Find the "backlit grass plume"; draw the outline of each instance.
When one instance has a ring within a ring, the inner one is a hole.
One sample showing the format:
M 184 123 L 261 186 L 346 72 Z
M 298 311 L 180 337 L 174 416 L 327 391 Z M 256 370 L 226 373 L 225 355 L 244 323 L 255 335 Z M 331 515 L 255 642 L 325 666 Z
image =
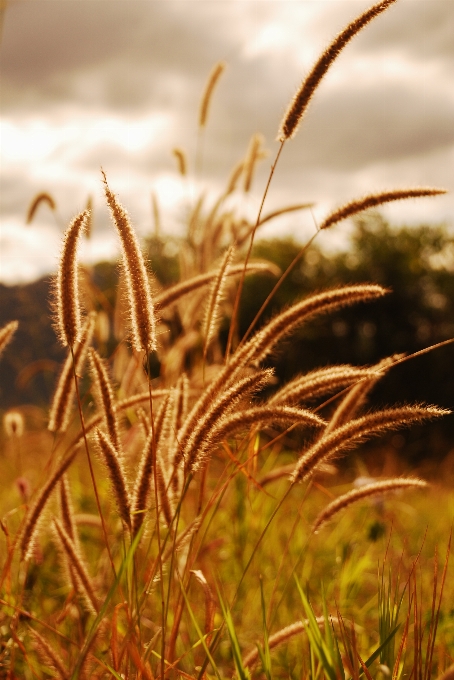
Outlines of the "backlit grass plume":
M 406 406 L 374 412 L 348 422 L 321 438 L 301 456 L 296 465 L 290 480 L 294 483 L 308 478 L 320 463 L 332 458 L 340 453 L 353 446 L 356 442 L 361 441 L 375 434 L 410 423 L 447 415 L 450 411 L 433 406 L 416 405 L 414 406 Z
M 4 350 L 11 340 L 19 325 L 17 319 L 8 323 L 0 329 L 0 356 Z
M 107 368 L 105 364 L 97 352 L 92 348 L 89 355 L 91 370 L 93 378 L 96 396 L 95 396 L 99 410 L 103 416 L 108 434 L 112 443 L 120 455 L 122 450 L 119 428 L 114 407 L 114 397 Z
M 70 224 L 65 234 L 61 257 L 56 279 L 54 283 L 55 309 L 55 325 L 60 342 L 65 346 L 73 347 L 75 342 L 80 339 L 82 328 L 82 320 L 78 281 L 77 250 L 80 237 L 86 228 L 89 217 L 89 211 L 85 210 L 75 217 Z
M 127 212 L 119 202 L 108 186 L 106 177 L 103 171 L 105 191 L 108 205 L 110 209 L 113 221 L 120 238 L 123 254 L 123 268 L 127 285 L 128 302 L 130 311 L 131 337 L 132 346 L 138 352 L 150 352 L 156 350 L 157 346 L 155 313 L 145 260 Z
M 82 329 L 80 339 L 75 345 L 73 349 L 74 357 L 74 368 L 73 365 L 73 358 L 70 352 L 68 355 L 58 379 L 49 414 L 49 420 L 48 429 L 52 432 L 65 432 L 69 424 L 75 393 L 75 386 L 73 374 L 75 370 L 76 375 L 82 373 L 89 347 L 93 337 L 96 316 L 95 313 L 90 313 L 86 319 Z
M 234 256 L 234 246 L 231 246 L 226 252 L 220 265 L 218 273 L 211 286 L 207 302 L 202 330 L 202 333 L 205 339 L 204 355 L 205 357 L 210 342 L 215 336 L 219 320 L 219 308 L 224 292 L 228 269 Z
M 374 194 L 370 194 L 360 199 L 353 200 L 337 209 L 327 216 L 319 226 L 320 230 L 326 229 L 341 221 L 358 213 L 373 207 L 398 200 L 421 197 L 430 197 L 445 194 L 447 190 L 431 187 L 419 188 L 400 189 Z
M 321 526 L 330 520 L 334 515 L 360 500 L 380 495 L 394 491 L 411 488 L 424 488 L 428 486 L 424 480 L 407 478 L 397 478 L 395 479 L 383 480 L 371 483 L 350 491 L 337 498 L 326 507 L 319 515 L 316 519 L 312 528 L 313 532 L 317 532 Z
M 208 117 L 209 107 L 214 89 L 226 66 L 225 62 L 221 61 L 216 64 L 215 65 L 209 75 L 201 101 L 199 115 L 199 124 L 200 128 L 205 127 Z
M 104 463 L 111 482 L 113 492 L 119 513 L 125 524 L 129 527 L 131 526 L 130 503 L 130 498 L 128 490 L 128 485 L 122 461 L 116 449 L 108 436 L 98 429 L 95 434 L 99 455 Z
M 51 495 L 57 484 L 73 462 L 77 454 L 77 450 L 74 450 L 70 455 L 61 462 L 37 495 L 26 516 L 19 538 L 19 548 L 24 559 L 30 559 L 33 553 L 34 545 L 34 541 L 44 509 Z
M 50 409 L 49 432 L 39 424 L 38 408 L 6 411 L 2 455 L 5 492 L 0 519 L 0 597 L 0 666 L 9 678 L 61 677 L 65 680 L 123 678 L 130 680 L 206 680 L 238 676 L 239 680 L 283 678 L 352 678 L 384 676 L 428 680 L 446 668 L 454 634 L 440 596 L 446 584 L 448 607 L 454 595 L 447 559 L 441 578 L 431 550 L 444 530 L 449 534 L 449 513 L 439 511 L 438 498 L 422 518 L 424 494 L 410 514 L 387 503 L 385 516 L 372 506 L 366 524 L 353 517 L 346 536 L 342 528 L 324 532 L 323 546 L 312 534 L 341 511 L 355 512 L 355 502 L 400 489 L 423 489 L 425 482 L 408 477 L 378 481 L 335 498 L 336 488 L 349 482 L 351 469 L 340 462 L 341 455 L 375 435 L 447 414 L 448 410 L 419 404 L 362 412 L 369 391 L 396 365 L 435 348 L 389 357 L 369 366 L 347 365 L 343 345 L 332 341 L 336 365 L 325 365 L 325 330 L 308 328 L 276 368 L 273 355 L 296 331 L 324 315 L 374 301 L 392 292 L 373 282 L 336 286 L 332 281 L 279 308 L 256 326 L 265 308 L 316 237 L 303 245 L 283 274 L 275 264 L 249 261 L 257 227 L 313 205 L 305 201 L 262 210 L 284 142 L 293 136 L 320 81 L 344 47 L 371 20 L 396 0 L 382 0 L 349 24 L 320 57 L 291 104 L 281 126 L 279 151 L 271 169 L 255 223 L 241 211 L 266 142 L 254 134 L 246 155 L 214 199 L 204 191 L 188 205 L 186 238 L 163 243 L 157 198 L 152 194 L 150 246 L 157 251 L 160 293 L 153 296 L 147 264 L 128 214 L 103 177 L 107 204 L 122 246 L 122 294 L 115 295 L 110 276 L 103 282 L 101 266 L 86 287 L 91 309 L 101 310 L 107 333 L 94 333 L 96 311 L 82 315 L 77 282 L 77 244 L 89 221 L 89 209 L 76 216 L 67 230 L 55 288 L 58 337 L 69 349 Z M 224 67 L 222 62 L 213 69 L 201 103 L 195 163 L 178 148 L 173 151 L 189 189 L 198 185 L 202 168 L 202 145 L 212 94 Z M 420 188 L 370 194 L 333 210 L 320 225 L 323 230 L 360 211 L 396 200 L 443 193 L 440 189 Z M 397 460 L 393 441 L 376 447 L 373 456 L 357 462 L 369 476 Z M 270 294 L 260 281 L 247 300 L 240 300 L 244 277 L 267 273 L 279 277 Z M 376 560 L 389 562 L 389 594 L 374 585 Z M 18 325 L 14 320 L 0 330 L 0 352 L 7 345 Z M 320 338 L 320 353 L 313 342 L 301 363 L 297 354 L 308 334 Z M 349 309 L 351 338 L 363 319 Z M 76 392 L 79 417 L 71 422 L 71 439 L 66 435 Z M 88 454 L 68 473 L 82 442 Z M 131 329 L 118 322 L 126 303 Z M 243 335 L 244 323 L 256 305 L 259 310 Z M 432 521 L 436 531 L 428 530 L 421 546 L 420 530 Z M 294 285 L 306 289 L 304 266 Z M 370 347 L 360 342 L 359 349 L 364 362 Z M 90 451 L 92 444 L 99 455 L 93 466 Z M 284 247 L 275 260 L 286 261 Z M 23 433 L 19 414 L 28 424 Z M 313 369 L 301 375 L 303 364 Z M 9 389 L 0 384 L 0 397 Z
M 86 566 L 81 558 L 76 546 L 73 540 L 56 517 L 53 521 L 53 526 L 62 551 L 66 557 L 68 564 L 74 572 L 76 576 L 77 587 L 80 591 L 89 609 L 94 612 L 99 611 L 99 604 L 93 586 L 92 581 L 87 571 Z
M 367 10 L 349 24 L 334 40 L 325 50 L 319 58 L 301 85 L 283 118 L 278 136 L 279 141 L 284 141 L 294 136 L 311 99 L 325 74 L 342 50 L 355 35 L 373 19 L 397 0 L 383 0 Z
M 35 196 L 30 205 L 27 212 L 26 221 L 27 225 L 31 223 L 37 211 L 39 206 L 43 203 L 47 204 L 51 211 L 56 211 L 56 206 L 55 202 L 53 198 L 49 193 L 45 192 L 41 192 Z

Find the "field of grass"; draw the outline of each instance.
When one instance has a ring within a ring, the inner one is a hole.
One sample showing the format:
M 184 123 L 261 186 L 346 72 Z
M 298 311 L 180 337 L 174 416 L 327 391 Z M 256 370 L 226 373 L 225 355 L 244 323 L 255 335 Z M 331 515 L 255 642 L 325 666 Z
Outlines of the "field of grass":
M 233 212 L 227 201 L 240 186 L 246 193 L 261 152 L 260 137 L 254 136 L 243 163 L 234 171 L 225 191 L 208 212 L 201 202 L 194 206 L 180 260 L 181 282 L 163 290 L 150 275 L 127 213 L 103 174 L 105 195 L 123 250 L 118 300 L 112 317 L 97 308 L 94 281 L 80 283 L 76 245 L 91 221 L 88 208 L 75 217 L 67 229 L 54 289 L 54 316 L 57 335 L 69 352 L 47 414 L 32 406 L 5 413 L 2 436 L 0 677 L 9 678 L 240 678 L 383 678 L 423 680 L 440 677 L 454 662 L 454 572 L 449 556 L 454 508 L 451 464 L 447 460 L 430 486 L 421 471 L 405 470 L 384 447 L 374 449 L 374 462 L 362 455 L 361 444 L 372 436 L 442 417 L 449 412 L 434 405 L 412 403 L 371 411 L 366 396 L 385 373 L 409 357 L 394 355 L 373 366 L 333 366 L 278 384 L 269 365 L 282 340 L 312 318 L 358 304 L 371 304 L 388 292 L 373 282 L 330 288 L 296 302 L 256 330 L 254 319 L 246 337 L 238 337 L 237 322 L 244 277 L 267 271 L 280 284 L 291 270 L 279 274 L 274 265 L 249 259 L 255 235 L 262 219 L 262 208 L 254 226 Z M 394 1 L 383 0 L 350 24 L 323 54 L 291 103 L 279 129 L 280 148 L 270 175 L 270 181 L 284 145 L 293 137 L 314 91 L 337 56 L 358 31 Z M 332 228 L 343 219 L 388 201 L 443 193 L 434 187 L 390 191 L 354 200 L 326 217 L 319 229 Z M 210 100 L 223 67 L 214 68 L 201 104 L 200 138 L 207 123 Z M 0 351 L 14 352 L 15 320 L 0 330 Z M 227 343 L 220 342 L 219 329 L 228 320 Z

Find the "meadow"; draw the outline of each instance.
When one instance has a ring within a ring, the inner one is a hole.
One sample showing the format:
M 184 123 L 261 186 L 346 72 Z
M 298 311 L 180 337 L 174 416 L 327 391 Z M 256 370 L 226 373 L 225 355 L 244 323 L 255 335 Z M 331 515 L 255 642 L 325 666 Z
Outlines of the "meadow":
M 321 81 L 340 53 L 362 28 L 396 1 L 382 0 L 358 17 L 333 40 L 302 83 L 282 120 L 278 134 L 280 145 L 255 223 L 247 222 L 228 202 L 235 192 L 247 193 L 263 151 L 261 136 L 254 135 L 243 160 L 232 172 L 221 195 L 208 208 L 201 197 L 189 214 L 187 236 L 179 251 L 180 282 L 163 288 L 151 272 L 127 213 L 103 172 L 100 181 L 123 252 L 115 308 L 110 316 L 99 304 L 100 291 L 77 261 L 78 242 L 90 229 L 90 206 L 74 217 L 65 234 L 53 295 L 53 316 L 56 332 L 67 353 L 48 411 L 18 408 L 5 414 L 2 436 L 0 678 L 215 678 L 410 679 L 454 678 L 454 576 L 450 550 L 454 502 L 450 461 L 441 466 L 439 479 L 428 483 L 417 470 L 407 470 L 383 444 L 371 477 L 360 446 L 374 436 L 447 416 L 449 410 L 417 401 L 371 410 L 366 401 L 375 384 L 395 367 L 416 357 L 396 353 L 371 366 L 327 365 L 279 384 L 272 367 L 273 357 L 298 328 L 319 317 L 358 305 L 370 305 L 391 292 L 371 280 L 318 291 L 293 303 L 263 323 L 263 315 L 271 299 L 312 244 L 305 244 L 284 273 L 271 263 L 250 258 L 259 225 L 308 205 L 291 205 L 268 215 L 263 209 L 281 153 L 294 136 Z M 354 199 L 326 216 L 312 237 L 346 219 L 391 201 L 441 195 L 442 188 L 420 187 L 391 190 Z M 245 279 L 260 273 L 277 281 L 246 333 L 240 336 L 238 321 Z M 210 75 L 200 106 L 199 138 L 201 142 L 223 65 L 217 64 Z M 14 352 L 15 320 L 0 329 L 0 353 Z M 183 150 L 175 150 L 181 174 L 187 173 Z M 52 207 L 51 196 L 38 196 Z

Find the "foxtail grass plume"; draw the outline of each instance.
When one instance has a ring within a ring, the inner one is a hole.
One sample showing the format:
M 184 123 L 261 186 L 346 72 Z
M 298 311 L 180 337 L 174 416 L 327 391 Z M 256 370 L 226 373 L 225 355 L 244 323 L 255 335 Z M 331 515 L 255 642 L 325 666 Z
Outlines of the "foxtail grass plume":
M 17 319 L 8 323 L 0 329 L 0 356 L 4 350 L 11 340 L 13 336 L 19 325 Z
M 234 256 L 235 247 L 231 246 L 226 252 L 220 266 L 216 277 L 213 281 L 209 293 L 202 329 L 202 334 L 205 340 L 204 356 L 206 353 L 207 349 L 217 330 L 219 319 L 219 309 L 224 293 L 228 270 Z
M 27 213 L 26 222 L 27 225 L 31 223 L 37 211 L 42 202 L 46 204 L 52 212 L 56 210 L 56 206 L 55 202 L 53 198 L 49 193 L 45 192 L 41 192 L 35 196 L 30 205 Z
M 186 156 L 183 150 L 179 148 L 175 148 L 171 151 L 177 160 L 178 168 L 180 175 L 184 177 L 187 173 L 187 163 Z
M 303 82 L 290 104 L 281 124 L 277 140 L 283 142 L 294 136 L 311 99 L 324 76 L 341 51 L 356 34 L 373 19 L 397 0 L 382 0 L 367 10 L 349 24 L 324 51 Z
M 298 460 L 291 478 L 292 483 L 307 479 L 320 463 L 332 458 L 348 448 L 352 448 L 354 444 L 380 432 L 415 422 L 421 422 L 426 419 L 448 415 L 450 411 L 433 406 L 416 405 L 412 406 L 405 406 L 373 412 L 351 421 L 327 434 L 313 444 Z
M 36 650 L 39 657 L 43 663 L 51 667 L 55 677 L 60 678 L 60 680 L 66 680 L 69 676 L 69 672 L 66 668 L 64 663 L 60 656 L 45 638 L 39 634 L 36 630 L 30 628 L 29 631 L 33 641 L 33 646 Z
M 215 270 L 198 275 L 174 285 L 156 296 L 156 305 L 161 310 L 173 304 L 182 297 L 212 282 L 218 275 L 219 270 Z M 270 262 L 250 262 L 247 267 L 247 273 L 268 273 L 274 276 L 279 275 L 280 271 L 278 267 Z M 241 274 L 244 268 L 242 264 L 229 266 L 226 275 L 230 277 Z
M 50 409 L 48 429 L 52 432 L 65 432 L 69 426 L 72 405 L 75 393 L 75 387 L 73 374 L 74 372 L 78 375 L 82 373 L 89 347 L 93 337 L 95 325 L 96 314 L 92 311 L 86 319 L 82 329 L 80 340 L 73 349 L 74 357 L 74 367 L 72 354 L 69 353 L 66 360 L 58 380 L 55 392 Z
M 222 439 L 239 430 L 261 423 L 273 423 L 286 424 L 291 423 L 298 424 L 302 426 L 321 427 L 326 424 L 322 418 L 314 413 L 305 409 L 282 405 L 259 405 L 243 411 L 231 414 L 222 419 L 213 430 L 213 435 Z
M 69 564 L 77 576 L 76 582 L 87 605 L 90 610 L 96 613 L 99 611 L 99 603 L 95 593 L 93 585 L 85 565 L 78 552 L 74 543 L 58 519 L 54 518 L 53 522 L 53 526 L 60 545 L 67 557 Z
M 59 501 L 60 515 L 63 523 L 63 527 L 70 537 L 77 547 L 78 545 L 78 540 L 76 528 L 74 512 L 70 488 L 69 481 L 66 474 L 62 476 L 59 485 Z
M 267 325 L 254 336 L 238 351 L 233 360 L 239 364 L 262 361 L 273 349 L 280 340 L 309 318 L 322 313 L 334 311 L 348 305 L 362 301 L 369 301 L 384 296 L 388 291 L 378 284 L 358 284 L 350 286 L 346 286 L 322 292 L 308 297 L 292 306 L 272 319 Z
M 354 418 L 366 401 L 369 393 L 374 387 L 377 382 L 382 378 L 393 363 L 403 356 L 401 355 L 393 355 L 395 356 L 385 358 L 370 368 L 372 372 L 369 378 L 365 378 L 353 385 L 349 391 L 343 397 L 332 415 L 324 432 L 324 437 L 332 431 L 350 421 Z
M 227 188 L 224 195 L 228 196 L 235 191 L 238 182 L 243 172 L 244 168 L 244 161 L 240 161 L 233 167 L 231 173 L 227 182 Z
M 149 505 L 149 497 L 151 492 L 153 477 L 153 470 L 155 446 L 154 439 L 154 433 L 150 431 L 140 460 L 136 477 L 136 482 L 133 493 L 131 513 L 132 521 L 132 535 L 135 536 L 140 529 L 144 521 L 146 512 Z
M 89 356 L 91 371 L 93 377 L 95 389 L 95 397 L 98 408 L 103 415 L 109 436 L 116 450 L 121 454 L 122 448 L 118 424 L 114 407 L 114 398 L 113 391 L 111 386 L 107 368 L 98 353 L 91 347 Z
M 120 516 L 127 526 L 131 528 L 130 500 L 125 472 L 118 452 L 108 436 L 98 429 L 96 432 L 96 440 L 100 456 L 106 467 L 112 486 L 113 492 L 117 505 Z
M 288 214 L 290 212 L 309 209 L 314 206 L 314 202 L 309 202 L 293 205 L 278 209 L 267 214 L 260 219 L 259 226 L 260 226 L 269 221 L 284 214 Z
M 182 459 L 193 460 L 205 441 L 209 440 L 210 434 L 222 418 L 236 406 L 240 400 L 248 397 L 251 393 L 256 392 L 270 382 L 273 373 L 270 368 L 238 379 L 229 389 L 222 391 L 217 397 L 212 394 L 208 404 L 203 398 L 194 405 L 190 414 L 186 419 L 181 429 L 178 433 L 178 445 L 174 453 L 173 464 L 175 468 Z
M 65 346 L 73 347 L 75 342 L 80 340 L 82 324 L 81 306 L 79 296 L 77 259 L 77 249 L 80 237 L 86 228 L 89 217 L 89 211 L 85 210 L 75 217 L 70 224 L 65 234 L 62 253 L 56 278 L 54 282 L 55 310 L 55 326 L 60 342 Z
M 158 199 L 154 191 L 151 195 L 152 210 L 153 220 L 154 234 L 156 238 L 160 238 L 161 224 L 160 213 Z
M 108 186 L 106 176 L 103 171 L 106 198 L 114 223 L 120 238 L 123 254 L 123 266 L 127 287 L 127 292 L 130 311 L 130 319 L 132 334 L 132 347 L 139 352 L 150 352 L 156 350 L 157 346 L 155 313 L 153 304 L 145 261 L 127 212 L 119 202 Z
M 27 560 L 32 557 L 34 546 L 34 540 L 36 536 L 40 520 L 45 507 L 56 485 L 68 469 L 79 451 L 74 450 L 67 458 L 62 461 L 43 487 L 28 512 L 19 539 L 19 547 L 21 552 L 22 558 Z
M 269 424 L 298 425 L 304 427 L 320 427 L 326 424 L 319 416 L 307 410 L 286 406 L 275 405 L 271 406 L 258 406 L 242 411 L 227 415 L 214 425 L 198 448 L 190 449 L 186 463 L 189 470 L 194 471 L 206 463 L 210 453 L 223 439 L 254 426 Z
M 320 230 L 326 229 L 343 220 L 370 208 L 397 200 L 401 200 L 409 198 L 428 197 L 445 194 L 447 190 L 431 187 L 419 188 L 400 189 L 374 194 L 370 194 L 360 199 L 353 200 L 342 206 L 334 211 L 326 217 L 319 227 Z
M 86 209 L 89 213 L 85 230 L 85 235 L 86 239 L 90 239 L 91 237 L 93 225 L 93 199 L 90 194 L 87 199 L 86 205 Z
M 375 378 L 377 373 L 375 368 L 359 368 L 348 365 L 338 365 L 314 370 L 304 375 L 297 377 L 285 385 L 271 397 L 269 403 L 280 404 L 292 404 L 313 399 L 339 390 L 358 381 L 362 381 L 368 378 Z
M 209 75 L 207 82 L 201 101 L 199 115 L 199 124 L 200 128 L 205 127 L 208 116 L 209 107 L 214 89 L 220 77 L 224 71 L 226 66 L 225 62 L 222 61 L 215 64 Z
M 263 149 L 264 137 L 260 134 L 256 133 L 251 138 L 244 163 L 244 174 L 243 189 L 245 193 L 249 192 L 251 186 L 255 168 L 258 161 L 267 156 Z
M 319 515 L 313 525 L 312 530 L 315 534 L 322 525 L 329 521 L 334 515 L 358 501 L 370 497 L 408 488 L 424 488 L 428 486 L 426 482 L 418 479 L 404 478 L 395 478 L 397 479 L 384 480 L 372 483 L 350 491 L 337 498 L 326 507 Z

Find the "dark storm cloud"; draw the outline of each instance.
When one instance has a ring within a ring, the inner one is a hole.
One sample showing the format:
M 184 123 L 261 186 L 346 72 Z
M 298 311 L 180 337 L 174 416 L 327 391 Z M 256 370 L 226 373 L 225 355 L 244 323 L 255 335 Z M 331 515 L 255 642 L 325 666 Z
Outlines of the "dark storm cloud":
M 1 46 L 2 114 L 22 145 L 16 160 L 14 149 L 2 157 L 3 214 L 22 224 L 31 198 L 38 192 L 50 190 L 61 207 L 63 223 L 84 206 L 89 190 L 102 205 L 99 165 L 103 166 L 131 211 L 142 192 L 146 193 L 138 213 L 149 211 L 149 193 L 155 181 L 177 170 L 171 147 L 180 145 L 188 154 L 191 173 L 194 167 L 198 106 L 207 76 L 214 62 L 224 58 L 228 66 L 213 96 L 203 147 L 203 170 L 197 179 L 214 189 L 225 182 L 233 165 L 243 156 L 252 133 L 263 132 L 272 154 L 262 165 L 255 187 L 262 186 L 277 147 L 275 140 L 283 113 L 317 54 L 348 22 L 373 2 L 369 0 L 147 0 L 11 0 L 7 6 Z M 454 48 L 454 0 L 399 0 L 349 44 L 318 89 L 296 138 L 287 144 L 273 183 L 273 194 L 296 192 L 297 200 L 326 198 L 337 183 L 369 177 L 380 164 L 391 172 L 398 166 L 411 172 L 424 158 L 439 151 L 443 168 L 454 145 L 454 102 L 451 94 Z M 42 132 L 52 151 L 29 161 L 25 145 L 41 147 L 36 137 Z M 134 140 L 134 124 L 150 121 L 150 131 L 138 145 Z M 261 31 L 277 28 L 282 42 L 266 44 Z M 99 210 L 100 232 L 108 225 L 107 214 Z M 53 219 L 42 210 L 41 220 Z M 55 133 L 59 143 L 49 141 Z M 311 5 L 317 13 L 305 12 Z M 131 145 L 126 139 L 130 127 Z
M 51 101 L 71 97 L 75 81 L 82 75 L 98 74 L 98 90 L 88 90 L 92 101 L 104 100 L 107 105 L 127 105 L 133 108 L 144 106 L 152 99 L 157 103 L 164 103 L 173 84 L 172 73 L 197 80 L 211 65 L 214 55 L 231 50 L 236 41 L 231 34 L 225 35 L 223 23 L 216 20 L 216 12 L 212 2 L 197 2 L 195 15 L 191 10 L 193 3 L 183 2 L 134 2 L 95 0 L 84 2 L 77 0 L 39 2 L 17 2 L 8 7 L 4 29 L 2 49 L 2 74 L 7 93 L 11 93 L 4 105 L 18 105 L 26 88 L 33 90 L 37 100 Z M 204 38 L 194 42 L 194 33 Z M 13 90 L 17 101 L 12 101 Z M 77 93 L 83 98 L 84 92 Z
M 4 112 L 21 109 L 31 113 L 51 109 L 52 104 L 72 104 L 84 109 L 109 110 L 122 115 L 143 115 L 148 110 L 167 110 L 177 116 L 176 134 L 183 140 L 196 114 L 200 95 L 209 68 L 219 58 L 228 58 L 229 67 L 217 92 L 210 127 L 216 139 L 217 161 L 227 153 L 226 167 L 242 154 L 249 137 L 256 130 L 262 131 L 270 143 L 274 140 L 282 114 L 302 77 L 284 52 L 247 59 L 242 58 L 241 33 L 234 30 L 242 16 L 250 23 L 272 17 L 272 3 L 199 0 L 195 1 L 137 2 L 91 0 L 39 1 L 17 2 L 8 7 L 2 44 L 2 107 Z M 375 150 L 381 157 L 389 151 L 393 155 L 410 151 L 410 145 L 421 142 L 422 150 L 438 144 L 450 137 L 447 127 L 452 105 L 435 92 L 435 106 L 428 102 L 423 90 L 382 92 L 378 83 L 376 91 L 358 92 L 354 82 L 344 84 L 343 93 L 327 91 L 323 82 L 316 96 L 320 125 L 316 129 L 312 115 L 304 124 L 318 137 L 319 161 L 337 164 L 335 133 L 349 140 L 355 127 L 374 130 L 382 140 Z M 447 38 L 454 34 L 452 0 L 404 0 L 393 5 L 344 50 L 353 60 L 355 52 L 385 54 L 393 46 L 423 58 L 440 43 L 454 52 L 454 41 Z M 327 3 L 325 13 L 310 28 L 328 39 L 364 7 L 364 3 Z M 397 146 L 391 134 L 389 145 L 379 129 L 384 125 L 396 129 L 404 128 L 404 114 L 410 115 L 410 126 L 404 140 Z M 365 156 L 375 148 L 367 139 L 362 144 Z M 362 153 L 352 153 L 349 162 L 358 163 Z
M 427 62 L 429 59 L 454 61 L 454 3 L 450 0 L 408 0 L 394 6 L 388 16 L 384 15 L 382 23 L 377 23 L 376 29 L 369 39 L 364 39 L 359 47 L 365 50 L 378 51 L 383 50 L 383 45 L 401 50 L 413 59 Z
M 391 162 L 429 153 L 454 144 L 454 102 L 446 99 L 441 92 L 428 90 L 421 92 L 396 84 L 381 88 L 368 87 L 351 88 L 346 92 L 341 88 L 324 93 L 313 106 L 300 133 L 300 141 L 295 139 L 290 152 L 295 159 L 299 151 L 311 167 L 328 167 L 334 170 L 355 170 L 385 160 Z

